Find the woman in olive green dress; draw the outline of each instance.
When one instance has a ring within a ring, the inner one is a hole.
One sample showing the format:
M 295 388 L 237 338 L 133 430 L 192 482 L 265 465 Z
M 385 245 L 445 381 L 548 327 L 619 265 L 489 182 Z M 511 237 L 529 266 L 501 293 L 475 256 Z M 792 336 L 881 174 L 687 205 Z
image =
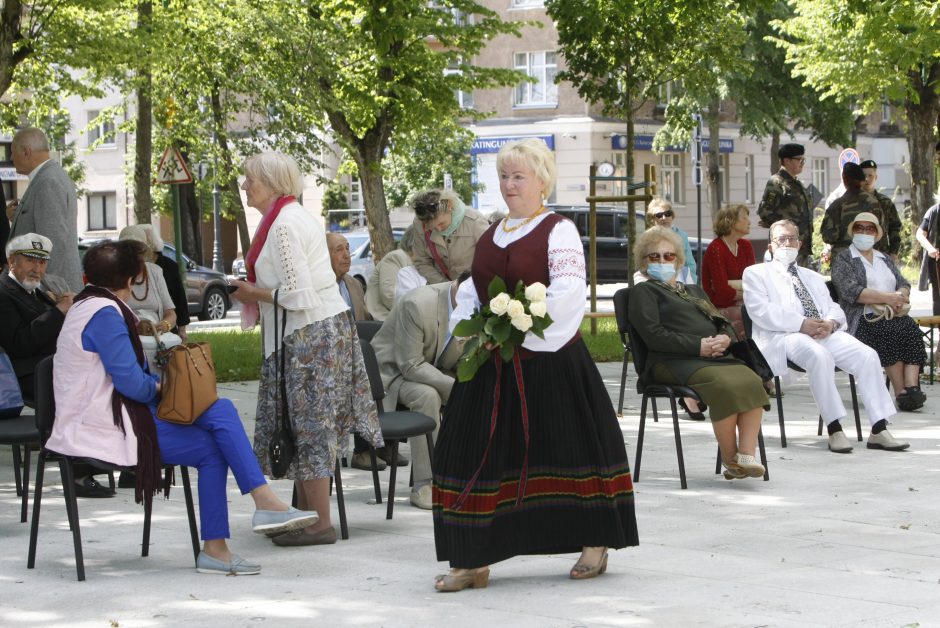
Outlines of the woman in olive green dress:
M 640 381 L 687 385 L 695 391 L 707 405 L 725 469 L 724 476 L 728 479 L 763 476 L 764 468 L 754 457 L 763 411 L 770 405 L 760 378 L 744 364 L 729 355 L 728 350 L 736 335 L 729 321 L 720 315 L 700 287 L 676 282 L 676 271 L 685 263 L 682 242 L 671 230 L 655 226 L 642 234 L 635 245 L 636 266 L 651 279 L 632 288 L 629 303 L 629 319 L 636 332 L 648 347 L 649 353 Z

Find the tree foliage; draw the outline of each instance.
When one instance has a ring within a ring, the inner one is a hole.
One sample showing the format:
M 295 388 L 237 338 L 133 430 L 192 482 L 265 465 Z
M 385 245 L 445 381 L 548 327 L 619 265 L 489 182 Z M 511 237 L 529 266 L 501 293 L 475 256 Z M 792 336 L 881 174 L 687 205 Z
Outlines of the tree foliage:
M 795 73 L 820 92 L 824 98 L 848 100 L 855 99 L 859 112 L 866 113 L 880 107 L 885 99 L 900 104 L 906 112 L 911 171 L 913 218 L 917 223 L 929 204 L 931 195 L 936 187 L 936 177 L 931 159 L 940 113 L 940 4 L 918 0 L 893 0 L 889 2 L 859 2 L 855 0 L 793 0 L 794 16 L 788 20 L 779 19 L 772 24 L 783 34 L 774 41 L 785 51 L 788 62 L 793 64 Z
M 394 248 L 382 176 L 382 164 L 388 149 L 420 132 L 432 132 L 443 121 L 464 115 L 453 93 L 457 90 L 472 90 L 513 84 L 522 79 L 518 73 L 505 69 L 476 66 L 471 61 L 494 35 L 518 32 L 515 25 L 501 21 L 495 13 L 473 0 L 444 0 L 431 4 L 417 0 L 334 0 L 283 3 L 258 0 L 254 3 L 266 21 L 261 31 L 271 35 L 256 64 L 283 64 L 295 88 L 293 99 L 267 102 L 275 119 L 289 122 L 290 128 L 314 127 L 336 139 L 355 163 L 360 177 L 373 248 L 378 258 Z

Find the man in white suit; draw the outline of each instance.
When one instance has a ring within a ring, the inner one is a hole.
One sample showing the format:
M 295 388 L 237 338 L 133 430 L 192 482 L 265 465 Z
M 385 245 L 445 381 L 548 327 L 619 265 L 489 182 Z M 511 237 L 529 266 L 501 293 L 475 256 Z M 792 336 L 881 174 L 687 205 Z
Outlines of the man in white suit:
M 16 204 L 9 236 L 11 240 L 18 236 L 29 233 L 37 233 L 50 239 L 57 253 L 48 263 L 48 274 L 63 278 L 71 291 L 77 293 L 83 288 L 81 263 L 77 246 L 77 198 L 75 185 L 59 164 L 51 160 L 48 141 L 42 130 L 28 126 L 14 134 L 12 145 L 12 160 L 18 174 L 28 175 L 30 182 L 21 200 Z
M 906 450 L 910 444 L 898 441 L 887 431 L 887 419 L 897 412 L 884 384 L 884 375 L 876 352 L 844 331 L 846 320 L 843 310 L 832 300 L 822 275 L 794 264 L 800 244 L 797 225 L 788 220 L 780 220 L 770 226 L 770 248 L 774 260 L 748 267 L 743 274 L 744 304 L 753 323 L 752 336 L 776 375 L 783 376 L 788 372 L 788 360 L 804 369 L 809 376 L 810 388 L 829 433 L 829 450 L 838 453 L 849 453 L 853 448 L 842 431 L 840 420 L 847 414 L 835 384 L 834 366 L 854 375 L 872 427 L 867 448 L 894 451 Z
M 454 305 L 459 279 L 452 282 L 432 284 L 415 288 L 394 305 L 388 317 L 372 340 L 387 397 L 383 400 L 386 409 L 393 410 L 399 402 L 411 410 L 429 416 L 439 423 L 442 405 L 447 402 L 455 381 L 452 373 L 460 353 L 460 343 L 452 340 L 447 322 Z M 423 435 L 409 440 L 412 455 L 414 482 L 411 499 L 412 505 L 424 509 L 431 509 L 431 484 L 432 472 L 426 439 Z

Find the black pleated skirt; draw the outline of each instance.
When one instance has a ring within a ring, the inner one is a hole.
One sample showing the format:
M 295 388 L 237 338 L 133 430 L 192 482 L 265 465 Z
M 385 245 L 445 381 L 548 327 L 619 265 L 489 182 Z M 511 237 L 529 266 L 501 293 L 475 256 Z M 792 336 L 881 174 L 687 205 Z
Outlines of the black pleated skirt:
M 539 353 L 520 362 L 528 414 L 528 449 L 517 381 L 512 362 L 502 363 L 495 427 L 491 420 L 497 383 L 497 367 L 492 361 L 483 366 L 471 382 L 456 384 L 447 404 L 434 453 L 433 511 L 437 557 L 456 568 L 481 567 L 518 555 L 580 552 L 583 546 L 621 548 L 638 544 L 633 498 L 633 485 L 621 431 L 604 383 L 582 340 L 578 340 L 554 353 Z

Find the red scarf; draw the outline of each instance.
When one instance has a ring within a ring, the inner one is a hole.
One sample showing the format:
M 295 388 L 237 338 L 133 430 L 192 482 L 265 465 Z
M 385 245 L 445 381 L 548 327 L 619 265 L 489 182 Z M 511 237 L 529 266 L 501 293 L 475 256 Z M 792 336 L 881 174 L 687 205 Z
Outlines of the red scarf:
M 252 283 L 256 283 L 255 264 L 266 241 L 271 226 L 278 216 L 282 208 L 286 205 L 297 200 L 291 195 L 287 195 L 279 198 L 275 201 L 271 208 L 263 217 L 256 231 L 255 236 L 251 243 L 249 250 L 245 258 L 245 262 L 247 273 L 247 280 Z

